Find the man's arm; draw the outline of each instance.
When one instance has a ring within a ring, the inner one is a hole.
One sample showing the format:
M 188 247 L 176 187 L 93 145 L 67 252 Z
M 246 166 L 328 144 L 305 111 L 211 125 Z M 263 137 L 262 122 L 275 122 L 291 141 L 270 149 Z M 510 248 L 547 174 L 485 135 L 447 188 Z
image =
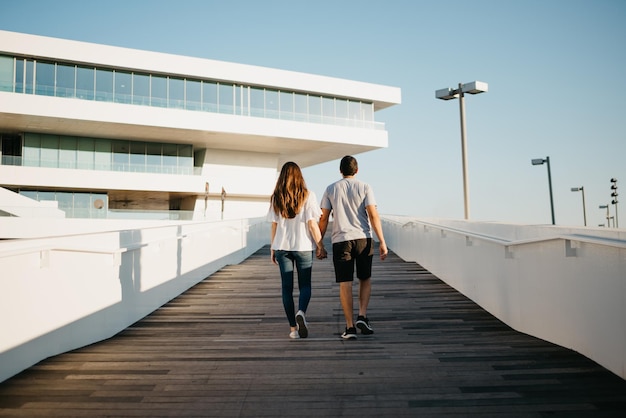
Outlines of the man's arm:
M 380 259 L 384 261 L 388 253 L 388 251 L 384 237 L 381 223 L 377 208 L 375 205 L 368 205 L 366 209 L 372 228 L 379 240 L 380 244 L 379 253 L 380 251 Z
M 328 226 L 331 210 L 329 209 L 321 208 L 322 214 L 320 218 L 319 225 L 319 227 L 321 234 L 322 239 L 325 235 Z

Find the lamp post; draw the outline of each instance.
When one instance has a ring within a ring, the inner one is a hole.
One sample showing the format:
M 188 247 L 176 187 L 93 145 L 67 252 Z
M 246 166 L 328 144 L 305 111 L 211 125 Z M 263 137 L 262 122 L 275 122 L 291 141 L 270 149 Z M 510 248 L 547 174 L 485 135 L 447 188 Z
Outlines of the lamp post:
M 532 165 L 542 165 L 545 163 L 547 163 L 548 178 L 549 186 L 550 201 L 551 209 L 552 224 L 555 225 L 555 219 L 553 199 L 552 184 L 551 178 L 550 159 L 548 155 L 545 159 L 531 159 Z
M 606 227 L 609 228 L 610 226 L 610 219 L 609 206 L 608 204 L 606 205 L 599 205 L 599 209 L 606 209 L 606 216 L 607 222 Z
M 611 203 L 616 206 L 615 207 L 615 227 L 618 228 L 618 205 L 617 207 L 618 202 L 617 197 L 618 197 L 617 188 L 617 179 L 615 178 L 610 179 L 611 183 L 612 183 L 611 188 L 612 191 L 611 196 L 613 199 Z
M 584 187 L 582 186 L 580 187 L 575 187 L 571 188 L 571 191 L 574 192 L 581 191 L 582 193 L 583 215 L 584 219 L 584 226 L 587 226 L 586 212 L 585 197 Z
M 463 175 L 464 205 L 464 217 L 466 220 L 470 218 L 469 197 L 469 187 L 468 172 L 467 153 L 465 115 L 464 97 L 465 93 L 472 94 L 478 94 L 488 91 L 488 84 L 484 82 L 476 81 L 465 83 L 459 83 L 457 89 L 447 88 L 436 90 L 435 94 L 437 99 L 448 100 L 459 98 L 461 134 L 462 163 Z

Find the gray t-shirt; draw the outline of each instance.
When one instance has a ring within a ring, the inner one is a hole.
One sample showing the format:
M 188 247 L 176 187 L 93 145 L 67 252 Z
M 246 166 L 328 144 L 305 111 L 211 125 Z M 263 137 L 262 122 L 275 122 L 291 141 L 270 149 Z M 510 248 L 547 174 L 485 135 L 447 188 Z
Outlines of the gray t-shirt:
M 332 211 L 333 219 L 331 241 L 334 243 L 357 239 L 368 238 L 372 238 L 371 227 L 367 213 L 366 207 L 372 205 L 376 205 L 374 194 L 372 188 L 366 183 L 360 181 L 353 177 L 351 178 L 344 178 L 328 186 L 325 191 L 321 200 L 320 205 L 322 209 L 327 209 Z

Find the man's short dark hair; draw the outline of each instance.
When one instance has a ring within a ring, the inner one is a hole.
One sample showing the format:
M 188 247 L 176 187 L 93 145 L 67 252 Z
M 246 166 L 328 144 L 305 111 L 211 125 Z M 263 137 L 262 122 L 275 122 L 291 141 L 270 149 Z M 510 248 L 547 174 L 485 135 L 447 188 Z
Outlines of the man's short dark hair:
M 342 158 L 340 165 L 340 169 L 341 173 L 345 176 L 352 176 L 356 174 L 358 170 L 358 165 L 357 161 L 354 157 L 347 155 Z

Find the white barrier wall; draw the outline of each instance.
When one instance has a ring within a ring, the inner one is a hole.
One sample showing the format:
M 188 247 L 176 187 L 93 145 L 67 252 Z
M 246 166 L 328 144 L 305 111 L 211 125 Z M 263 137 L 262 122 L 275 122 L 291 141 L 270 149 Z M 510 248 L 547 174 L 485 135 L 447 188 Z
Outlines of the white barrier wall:
M 55 223 L 47 222 L 50 231 L 39 231 L 39 236 L 54 235 L 47 238 L 27 238 L 15 240 L 0 240 L 0 293 L 3 299 L 0 307 L 0 382 L 48 357 L 84 346 L 113 336 L 224 266 L 240 262 L 269 242 L 269 224 L 263 219 L 214 222 L 151 224 L 133 229 L 103 230 L 105 224 L 92 221 L 91 232 L 77 233 L 85 230 L 83 221 L 60 220 Z M 18 218 L 2 218 L 0 222 L 0 232 L 12 231 L 12 223 L 25 221 Z M 59 237 L 60 221 L 65 223 L 65 234 Z M 119 224 L 138 226 L 141 222 Z
M 388 247 L 406 261 L 415 261 L 514 329 L 576 351 L 588 357 L 626 380 L 626 231 L 606 228 L 570 228 L 550 226 L 530 226 L 443 220 L 421 220 L 405 217 L 385 217 L 382 222 Z

